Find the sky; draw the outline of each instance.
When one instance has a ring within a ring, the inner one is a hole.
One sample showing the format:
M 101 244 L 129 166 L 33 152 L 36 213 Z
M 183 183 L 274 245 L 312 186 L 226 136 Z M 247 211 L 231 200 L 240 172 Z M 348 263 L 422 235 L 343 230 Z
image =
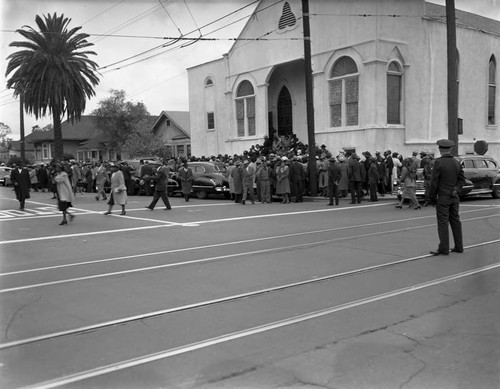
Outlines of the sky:
M 69 28 L 82 26 L 80 32 L 91 35 L 87 40 L 95 45 L 89 48 L 96 52 L 97 56 L 89 56 L 99 65 L 100 83 L 95 89 L 96 95 L 89 100 L 83 115 L 89 115 L 97 108 L 100 101 L 110 96 L 110 89 L 125 90 L 127 101 L 143 102 L 151 115 L 159 115 L 163 110 L 174 111 L 185 111 L 189 110 L 187 68 L 219 58 L 228 51 L 233 43 L 232 39 L 237 38 L 249 16 L 256 6 L 256 0 L 1 0 L 0 5 L 0 16 L 1 61 L 0 72 L 0 121 L 12 129 L 11 138 L 19 140 L 19 102 L 6 87 L 6 57 L 17 49 L 8 46 L 10 42 L 24 40 L 15 30 L 27 25 L 36 29 L 35 17 L 57 12 L 71 19 Z M 486 16 L 500 21 L 500 0 L 482 0 L 455 0 L 456 8 Z M 25 114 L 25 134 L 29 134 L 34 125 L 42 127 L 53 122 L 50 117 L 36 119 L 32 116 Z M 165 48 L 160 45 L 172 43 L 171 37 L 197 38 L 200 34 L 208 38 L 217 38 L 217 40 L 192 42 L 188 41 L 175 42 Z M 435 3 L 445 5 L 445 0 L 430 0 Z

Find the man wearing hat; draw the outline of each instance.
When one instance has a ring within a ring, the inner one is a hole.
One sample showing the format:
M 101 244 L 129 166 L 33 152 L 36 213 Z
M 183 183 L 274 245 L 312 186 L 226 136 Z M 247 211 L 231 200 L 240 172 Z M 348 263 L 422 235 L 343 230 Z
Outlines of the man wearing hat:
M 168 179 L 170 175 L 170 170 L 167 165 L 167 161 L 168 160 L 164 159 L 161 166 L 158 168 L 153 177 L 155 181 L 155 188 L 152 201 L 146 208 L 152 210 L 153 210 L 159 199 L 161 198 L 165 206 L 165 210 L 171 210 L 171 206 L 168 197 L 167 193 L 168 189 Z
M 328 189 L 329 201 L 328 206 L 334 206 L 333 199 L 335 196 L 335 205 L 339 205 L 339 183 L 342 176 L 342 172 L 340 167 L 340 163 L 337 161 L 335 157 L 329 157 L 328 178 Z
M 365 170 L 363 165 L 359 161 L 359 156 L 354 152 L 349 158 L 347 164 L 347 174 L 349 182 L 349 187 L 351 194 L 351 204 L 361 203 L 362 195 L 362 183 L 365 177 Z
M 448 224 L 450 224 L 455 245 L 451 252 L 463 253 L 463 246 L 462 229 L 459 214 L 459 193 L 465 182 L 465 178 L 461 164 L 451 155 L 451 149 L 454 145 L 453 141 L 446 139 L 442 139 L 437 141 L 441 157 L 434 160 L 430 183 L 429 196 L 431 203 L 435 203 L 436 207 L 438 234 L 440 242 L 437 251 L 431 251 L 430 254 L 435 255 L 448 255 L 450 251 L 449 249 L 449 235 Z
M 242 174 L 242 178 L 243 190 L 241 204 L 245 205 L 247 198 L 249 198 L 252 204 L 255 204 L 254 193 L 254 189 L 253 185 L 255 180 L 255 170 L 251 165 L 249 160 L 245 160 L 243 163 Z
M 291 164 L 289 173 L 290 177 L 291 191 L 295 198 L 295 203 L 303 202 L 304 182 L 305 182 L 306 174 L 302 164 L 299 161 L 297 156 L 294 156 L 292 164 Z
M 19 201 L 20 206 L 19 210 L 24 210 L 25 204 L 25 200 L 30 198 L 30 191 L 31 183 L 29 171 L 24 167 L 24 163 L 20 162 L 17 166 L 12 169 L 10 175 L 11 181 L 13 185 L 17 200 Z

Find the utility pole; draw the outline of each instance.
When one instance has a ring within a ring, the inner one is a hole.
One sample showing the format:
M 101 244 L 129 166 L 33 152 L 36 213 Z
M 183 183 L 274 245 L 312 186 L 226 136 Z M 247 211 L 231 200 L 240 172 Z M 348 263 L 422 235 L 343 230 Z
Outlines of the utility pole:
M 455 4 L 455 0 L 446 0 L 447 37 L 447 81 L 448 117 L 448 138 L 453 141 L 454 141 L 455 145 L 451 150 L 452 155 L 458 155 L 458 86 L 457 82 L 458 76 L 457 55 L 456 34 Z
M 309 5 L 308 0 L 302 0 L 303 31 L 304 45 L 305 73 L 306 101 L 306 112 L 307 120 L 308 138 L 309 158 L 308 162 L 309 174 L 309 187 L 311 196 L 316 196 L 317 192 L 316 165 L 316 154 L 314 115 L 313 92 L 312 76 L 311 53 L 310 31 L 309 18 Z
M 24 100 L 22 92 L 19 96 L 20 96 L 20 144 L 20 148 L 21 158 L 24 163 L 25 160 L 25 141 L 24 120 L 24 111 L 23 104 Z

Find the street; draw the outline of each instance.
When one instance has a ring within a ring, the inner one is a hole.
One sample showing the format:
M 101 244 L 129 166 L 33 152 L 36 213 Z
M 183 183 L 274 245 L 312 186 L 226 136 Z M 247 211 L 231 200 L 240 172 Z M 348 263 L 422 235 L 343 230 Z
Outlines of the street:
M 62 217 L 50 193 L 33 192 L 22 212 L 11 187 L 0 187 L 1 260 L 0 287 L 0 382 L 2 388 L 202 388 L 206 389 L 343 388 L 474 388 L 500 388 L 500 201 L 487 196 L 463 200 L 461 207 L 465 253 L 434 257 L 428 255 L 438 244 L 435 208 L 395 209 L 396 199 L 388 196 L 375 203 L 349 204 L 350 199 L 342 199 L 339 206 L 328 207 L 326 198 L 308 198 L 303 203 L 239 204 L 220 198 L 198 199 L 169 198 L 173 209 L 165 212 L 161 199 L 154 211 L 148 210 L 149 196 L 130 196 L 125 217 L 120 215 L 119 205 L 106 217 L 107 204 L 90 193 L 77 194 L 74 205 L 75 221 L 64 226 L 58 225 Z

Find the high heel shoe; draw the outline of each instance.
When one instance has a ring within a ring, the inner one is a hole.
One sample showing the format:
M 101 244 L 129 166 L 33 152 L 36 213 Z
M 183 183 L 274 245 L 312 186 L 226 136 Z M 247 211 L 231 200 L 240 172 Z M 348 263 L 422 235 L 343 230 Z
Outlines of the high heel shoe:
M 64 225 L 68 224 L 67 220 L 64 220 L 60 222 L 59 225 Z
M 105 215 L 110 215 L 111 213 L 111 211 L 108 211 L 103 214 Z
M 396 205 L 395 208 L 400 209 L 402 209 L 402 206 L 400 205 Z
M 416 210 L 420 210 L 421 208 L 421 206 L 419 205 L 414 208 Z
M 122 215 L 126 215 L 126 211 L 123 211 L 119 214 Z

